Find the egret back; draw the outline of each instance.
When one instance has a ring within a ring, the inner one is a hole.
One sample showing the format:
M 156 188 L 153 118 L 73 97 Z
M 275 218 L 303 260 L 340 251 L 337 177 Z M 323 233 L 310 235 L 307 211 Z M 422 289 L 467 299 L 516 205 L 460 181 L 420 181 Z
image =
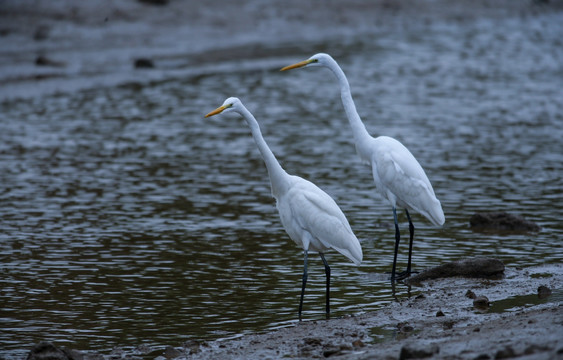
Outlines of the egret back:
M 409 150 L 397 140 L 384 136 L 380 136 L 372 141 L 371 146 L 372 158 L 371 162 L 374 181 L 379 192 L 394 206 L 399 206 L 410 210 L 414 210 L 420 213 L 437 226 L 443 225 L 445 218 L 440 202 L 436 197 L 431 184 L 423 169 Z
M 277 199 L 277 205 L 282 223 L 290 238 L 305 250 L 323 252 L 327 249 L 332 248 L 348 258 L 357 265 L 361 263 L 363 256 L 361 246 L 353 232 L 344 214 L 333 199 L 325 192 L 309 181 L 296 176 L 292 176 L 292 184 L 287 191 Z

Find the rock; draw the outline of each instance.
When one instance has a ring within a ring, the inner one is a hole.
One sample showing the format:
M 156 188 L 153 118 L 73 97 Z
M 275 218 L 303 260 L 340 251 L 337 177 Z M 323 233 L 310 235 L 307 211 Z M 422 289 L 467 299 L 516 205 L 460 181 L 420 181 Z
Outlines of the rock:
M 171 346 L 167 346 L 164 351 L 164 357 L 167 359 L 174 359 L 180 357 L 184 355 L 184 353 L 175 348 Z
M 77 351 L 70 351 L 66 349 L 62 349 L 57 347 L 53 344 L 49 342 L 41 342 L 33 347 L 30 351 L 26 359 L 27 360 L 82 360 L 82 355 Z
M 481 354 L 479 355 L 478 356 L 473 359 L 475 360 L 488 360 L 492 358 L 487 354 Z
M 161 6 L 167 5 L 169 2 L 169 0 L 137 0 L 140 2 L 145 4 Z
M 140 58 L 135 60 L 134 65 L 135 68 L 154 68 L 155 66 L 153 61 L 149 59 L 145 58 Z
M 350 351 L 354 349 L 350 346 L 345 344 L 337 346 L 332 345 L 326 346 L 323 350 L 323 356 L 327 358 L 331 356 L 338 355 L 340 355 L 348 351 Z
M 485 296 L 477 296 L 473 301 L 473 303 L 474 307 L 481 310 L 488 309 L 490 305 L 489 299 Z
M 495 359 L 505 359 L 512 358 L 516 357 L 516 354 L 512 347 L 508 346 L 505 347 L 505 348 L 498 351 L 497 352 L 495 356 Z
M 522 217 L 504 212 L 491 212 L 489 213 L 475 213 L 470 219 L 470 224 L 471 228 L 481 230 L 494 230 L 517 231 L 540 231 L 540 226 L 533 222 L 527 220 Z
M 538 288 L 537 293 L 538 291 L 538 297 L 541 299 L 548 297 L 552 294 L 552 290 L 546 286 L 544 285 L 540 285 Z
M 475 299 L 476 297 L 475 293 L 471 290 L 467 290 L 466 294 L 465 295 L 466 297 L 471 299 Z
M 186 341 L 183 346 L 186 350 L 190 350 L 187 352 L 190 354 L 195 354 L 200 352 L 201 350 L 201 344 L 199 341 L 195 340 L 188 340 L 190 341 Z
M 35 65 L 40 66 L 45 66 L 60 67 L 64 67 L 65 63 L 58 61 L 53 60 L 43 55 L 40 55 L 36 57 L 35 61 Z
M 441 311 L 443 310 L 438 310 L 436 314 L 436 317 L 442 317 L 446 315 Z
M 51 28 L 46 25 L 39 25 L 35 30 L 33 35 L 33 39 L 37 41 L 41 41 L 45 40 L 49 37 L 50 29 Z
M 501 275 L 504 271 L 504 264 L 499 259 L 480 257 L 476 257 L 474 258 L 464 259 L 444 264 L 425 270 L 418 274 L 409 278 L 405 282 L 408 284 L 418 283 L 425 280 L 457 276 L 468 277 L 491 277 Z
M 402 347 L 399 358 L 400 360 L 409 359 L 414 359 L 427 358 L 439 353 L 439 349 L 438 345 L 434 344 L 423 345 L 415 344 L 407 344 Z
M 358 348 L 365 347 L 365 344 L 359 339 L 357 340 L 355 340 L 352 344 L 354 348 Z

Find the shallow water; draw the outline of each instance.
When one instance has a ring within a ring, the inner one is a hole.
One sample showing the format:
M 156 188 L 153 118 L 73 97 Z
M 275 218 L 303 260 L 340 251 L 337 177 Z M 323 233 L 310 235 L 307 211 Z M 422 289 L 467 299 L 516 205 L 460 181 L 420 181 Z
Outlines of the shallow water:
M 117 347 L 174 345 L 190 339 L 216 339 L 285 326 L 296 322 L 303 256 L 283 231 L 271 197 L 266 170 L 244 121 L 234 116 L 202 117 L 229 96 L 239 96 L 260 122 L 266 140 L 287 171 L 309 179 L 333 196 L 346 214 L 364 249 L 364 262 L 357 268 L 334 251 L 326 254 L 333 271 L 332 308 L 334 317 L 375 310 L 394 300 L 385 272 L 391 268 L 394 238 L 391 208 L 375 194 L 369 170 L 356 156 L 335 80 L 325 68 L 278 73 L 279 66 L 239 71 L 240 62 L 224 63 L 222 73 L 86 91 L 2 102 L 0 114 L 0 214 L 2 218 L 0 236 L 0 348 L 17 357 L 39 341 L 50 340 L 67 347 L 105 351 Z M 313 47 L 329 51 L 337 58 L 349 78 L 358 110 L 371 134 L 395 136 L 409 148 L 425 169 L 447 217 L 443 228 L 434 228 L 417 214 L 413 219 L 417 228 L 413 260 L 415 270 L 467 256 L 495 256 L 507 265 L 524 267 L 561 261 L 563 172 L 562 23 L 557 15 L 496 22 L 485 20 L 470 24 L 433 25 L 425 35 L 412 32 L 359 36 L 338 44 L 316 43 Z M 467 220 L 477 210 L 519 213 L 543 227 L 538 234 L 491 234 L 471 231 Z M 303 317 L 308 320 L 324 319 L 324 270 L 318 257 L 312 256 Z M 399 285 L 396 296 L 405 297 L 416 292 Z M 403 242 L 398 266 L 405 267 L 407 247 Z M 303 52 L 290 61 L 302 60 L 312 54 Z M 401 215 L 403 235 L 408 233 L 405 217 Z

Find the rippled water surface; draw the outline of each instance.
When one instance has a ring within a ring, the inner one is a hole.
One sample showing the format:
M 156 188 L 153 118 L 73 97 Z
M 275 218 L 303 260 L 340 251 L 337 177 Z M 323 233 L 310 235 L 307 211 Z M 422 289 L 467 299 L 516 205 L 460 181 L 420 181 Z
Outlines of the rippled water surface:
M 364 262 L 358 268 L 333 251 L 326 254 L 333 271 L 332 309 L 334 317 L 377 309 L 393 300 L 386 273 L 391 268 L 394 238 L 391 208 L 375 194 L 369 169 L 357 159 L 335 80 L 326 69 L 302 69 L 280 74 L 276 65 L 240 72 L 234 62 L 227 72 L 150 83 L 106 88 L 2 103 L 0 113 L 0 322 L 0 348 L 11 354 L 24 354 L 34 343 L 46 339 L 71 348 L 107 351 L 114 347 L 179 345 L 185 340 L 222 338 L 288 325 L 296 321 L 303 255 L 283 231 L 271 196 L 266 170 L 243 119 L 227 115 L 206 119 L 202 116 L 222 103 L 227 96 L 239 96 L 257 118 L 267 141 L 287 172 L 308 178 L 334 197 L 347 216 L 364 249 Z M 443 228 L 434 228 L 418 214 L 413 219 L 417 228 L 413 262 L 416 270 L 468 256 L 496 256 L 508 266 L 528 266 L 562 261 L 563 84 L 562 25 L 558 16 L 516 21 L 504 20 L 501 28 L 492 22 L 434 27 L 432 33 L 361 37 L 337 44 L 315 44 L 315 49 L 327 49 L 337 58 L 349 78 L 358 109 L 370 133 L 394 136 L 407 146 L 426 170 L 447 217 Z M 543 227 L 539 234 L 482 234 L 469 229 L 468 218 L 476 211 L 501 210 L 525 216 Z M 319 257 L 311 255 L 304 318 L 324 319 L 324 270 Z M 407 247 L 403 242 L 398 266 L 405 267 Z M 305 50 L 290 59 L 297 62 L 313 54 Z M 408 288 L 398 285 L 397 297 L 408 296 Z M 403 235 L 408 233 L 405 217 L 401 215 Z

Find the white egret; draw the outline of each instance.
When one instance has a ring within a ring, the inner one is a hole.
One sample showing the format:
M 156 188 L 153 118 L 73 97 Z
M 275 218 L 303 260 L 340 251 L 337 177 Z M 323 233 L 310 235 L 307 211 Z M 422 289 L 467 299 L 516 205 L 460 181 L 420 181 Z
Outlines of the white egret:
M 395 227 L 395 249 L 391 277 L 391 281 L 395 281 L 397 256 L 400 237 L 396 207 L 403 207 L 409 222 L 410 241 L 407 270 L 397 275 L 397 279 L 408 277 L 411 273 L 411 261 L 414 232 L 414 227 L 408 210 L 417 211 L 437 226 L 444 225 L 445 219 L 440 201 L 436 197 L 431 184 L 422 167 L 408 149 L 398 141 L 387 136 L 372 137 L 366 129 L 355 107 L 348 81 L 343 71 L 335 60 L 329 54 L 319 53 L 306 60 L 284 67 L 281 71 L 304 67 L 326 67 L 334 73 L 339 82 L 342 102 L 352 130 L 357 152 L 362 161 L 371 165 L 374 182 L 379 193 L 392 204 Z
M 233 111 L 243 116 L 250 128 L 252 135 L 263 158 L 270 178 L 272 194 L 276 201 L 282 224 L 291 239 L 304 250 L 304 268 L 302 280 L 302 286 L 299 309 L 299 317 L 301 321 L 304 293 L 308 275 L 307 271 L 309 250 L 318 252 L 324 264 L 326 277 L 326 314 L 330 314 L 330 268 L 323 253 L 331 247 L 359 266 L 363 257 L 361 246 L 353 232 L 346 217 L 333 199 L 326 193 L 311 182 L 300 177 L 290 175 L 282 168 L 262 136 L 258 122 L 238 98 L 230 97 L 222 105 L 204 117 Z

